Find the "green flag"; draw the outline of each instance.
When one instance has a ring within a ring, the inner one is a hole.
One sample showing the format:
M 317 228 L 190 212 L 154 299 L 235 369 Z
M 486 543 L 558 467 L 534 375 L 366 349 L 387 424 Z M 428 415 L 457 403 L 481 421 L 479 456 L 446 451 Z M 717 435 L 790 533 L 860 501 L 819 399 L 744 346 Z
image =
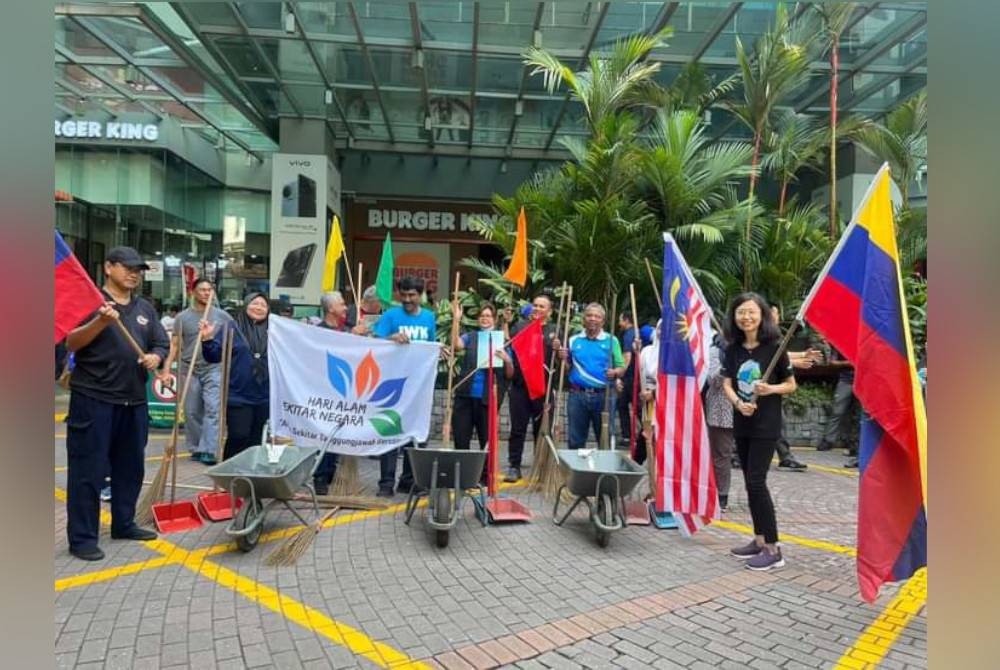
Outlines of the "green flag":
M 387 236 L 383 245 L 381 258 L 378 269 L 375 283 L 377 295 L 384 306 L 391 304 L 393 294 L 394 276 L 394 258 L 392 250 L 390 233 L 387 232 Z

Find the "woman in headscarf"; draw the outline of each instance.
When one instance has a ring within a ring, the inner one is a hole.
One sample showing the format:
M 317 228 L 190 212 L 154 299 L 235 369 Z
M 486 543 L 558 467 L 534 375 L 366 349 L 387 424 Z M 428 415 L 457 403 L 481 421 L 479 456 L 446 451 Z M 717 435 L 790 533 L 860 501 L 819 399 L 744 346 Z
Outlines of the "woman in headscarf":
M 227 424 L 227 437 L 224 449 L 224 459 L 228 459 L 255 444 L 259 444 L 264 425 L 269 415 L 268 330 L 269 301 L 265 294 L 256 292 L 246 296 L 244 311 L 240 312 L 228 326 L 232 331 L 233 342 L 226 414 Z M 222 351 L 223 330 L 216 328 L 217 324 L 203 322 L 201 329 L 203 352 L 206 361 L 212 363 L 221 361 Z

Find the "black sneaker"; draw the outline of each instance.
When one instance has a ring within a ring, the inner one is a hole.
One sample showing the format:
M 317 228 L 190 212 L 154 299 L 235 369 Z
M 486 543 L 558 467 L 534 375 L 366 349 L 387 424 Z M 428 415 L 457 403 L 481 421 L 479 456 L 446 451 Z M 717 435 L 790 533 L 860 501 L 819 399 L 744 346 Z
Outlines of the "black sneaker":
M 856 457 L 850 457 L 845 463 L 844 468 L 859 468 L 858 458 Z
M 833 444 L 828 442 L 822 442 L 816 447 L 817 451 L 828 451 L 833 448 Z
M 730 554 L 738 559 L 745 560 L 752 558 L 758 555 L 763 551 L 762 547 L 756 544 L 755 540 L 751 540 L 747 545 L 742 546 L 731 549 Z
M 112 539 L 123 539 L 143 541 L 155 540 L 159 536 L 154 532 L 134 525 L 126 531 L 120 532 L 116 532 L 112 531 L 111 535 Z
M 805 471 L 808 466 L 793 459 L 787 459 L 779 462 L 778 469 L 789 471 Z
M 328 495 L 329 489 L 329 483 L 324 480 L 314 478 L 313 482 L 316 495 L 323 496 Z
M 507 483 L 514 483 L 520 480 L 522 476 L 520 468 L 514 467 L 508 469 L 503 481 Z
M 206 452 L 200 454 L 199 461 L 204 464 L 208 466 L 212 466 L 217 464 L 217 460 L 213 454 Z
M 392 488 L 380 488 L 375 496 L 380 497 L 391 498 L 394 494 Z
M 83 549 L 70 549 L 69 551 L 71 555 L 82 560 L 89 561 L 96 561 L 103 560 L 105 556 L 104 552 L 99 548 L 95 546 L 95 547 Z

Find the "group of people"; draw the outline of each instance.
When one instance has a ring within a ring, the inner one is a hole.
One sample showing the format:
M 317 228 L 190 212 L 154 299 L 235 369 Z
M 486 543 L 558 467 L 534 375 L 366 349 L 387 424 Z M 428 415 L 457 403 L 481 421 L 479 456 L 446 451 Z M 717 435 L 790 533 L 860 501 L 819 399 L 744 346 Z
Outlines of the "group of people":
M 190 385 L 184 402 L 186 444 L 193 460 L 213 465 L 224 430 L 223 458 L 230 458 L 258 441 L 269 413 L 268 325 L 271 303 L 263 292 L 247 295 L 243 309 L 234 316 L 213 305 L 214 287 L 206 278 L 195 282 L 191 306 L 175 316 L 169 336 L 151 304 L 134 293 L 147 266 L 134 248 L 112 248 L 105 261 L 104 305 L 66 337 L 66 347 L 76 354 L 67 424 L 68 477 L 67 528 L 71 554 L 88 561 L 104 558 L 98 543 L 99 490 L 110 469 L 112 537 L 150 541 L 157 534 L 134 524 L 135 505 L 142 483 L 148 427 L 145 386 L 150 372 L 165 380 L 177 361 L 177 389 Z M 636 460 L 644 461 L 649 434 L 632 423 L 656 394 L 657 332 L 650 325 L 637 329 L 634 315 L 625 313 L 619 321 L 623 342 L 605 329 L 606 311 L 600 303 L 588 303 L 582 310 L 582 330 L 561 343 L 553 320 L 554 297 L 544 291 L 533 298 L 527 318 L 517 323 L 489 302 L 479 305 L 476 328 L 462 334 L 463 306 L 453 303 L 451 334 L 444 354 L 459 362 L 451 427 L 456 448 L 469 450 L 474 432 L 482 450 L 488 442 L 488 376 L 477 361 L 480 336 L 500 328 L 506 343 L 534 320 L 542 322 L 546 388 L 558 362 L 568 369 L 566 411 L 567 447 L 581 449 L 592 434 L 599 441 L 604 418 L 619 414 L 623 442 L 636 432 Z M 766 483 L 768 468 L 782 438 L 781 396 L 796 390 L 793 366 L 806 367 L 816 361 L 813 351 L 782 356 L 768 380 L 760 377 L 778 348 L 778 320 L 762 297 L 748 292 L 737 297 L 727 314 L 726 333 L 716 333 L 709 362 L 709 381 L 704 394 L 720 507 L 727 507 L 732 453 L 738 456 L 756 532 L 755 541 L 732 552 L 757 570 L 783 566 L 773 505 Z M 407 275 L 395 283 L 400 304 L 384 310 L 372 286 L 363 293 L 359 304 L 349 306 L 340 291 L 323 294 L 318 327 L 405 343 L 436 340 L 436 314 L 422 305 L 423 280 Z M 552 395 L 531 398 L 515 351 L 505 345 L 494 352 L 501 363 L 493 376 L 499 400 L 506 401 L 510 418 L 506 482 L 520 481 L 529 424 L 537 440 L 545 405 L 552 406 Z M 407 458 L 397 483 L 398 449 L 379 456 L 378 496 L 410 491 L 414 478 Z M 328 452 L 315 472 L 316 493 L 327 493 L 336 471 L 337 455 Z M 108 325 L 119 319 L 145 353 L 139 358 L 121 333 Z M 228 338 L 232 342 L 227 391 L 222 393 L 221 365 Z M 608 393 L 618 393 L 614 407 L 608 400 Z M 643 399 L 633 411 L 633 395 Z

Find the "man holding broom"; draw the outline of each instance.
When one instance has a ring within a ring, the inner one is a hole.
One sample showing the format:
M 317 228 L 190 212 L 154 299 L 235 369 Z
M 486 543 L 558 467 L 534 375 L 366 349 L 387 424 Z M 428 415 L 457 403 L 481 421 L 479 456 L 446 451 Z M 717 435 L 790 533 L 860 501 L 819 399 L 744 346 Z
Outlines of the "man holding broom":
M 529 396 L 524 377 L 516 353 L 512 350 L 514 362 L 514 371 L 508 393 L 508 400 L 510 419 L 510 432 L 508 442 L 508 458 L 509 466 L 503 481 L 510 483 L 519 481 L 522 476 L 521 470 L 524 446 L 529 419 L 532 423 L 533 437 L 536 441 L 540 428 L 544 405 L 552 399 L 543 397 L 532 400 Z M 532 300 L 530 318 L 542 322 L 544 361 L 551 362 L 553 349 L 558 351 L 559 345 L 557 327 L 549 321 L 553 311 L 553 299 L 548 293 L 541 293 Z M 524 322 L 516 327 L 511 336 L 516 336 L 531 322 Z M 545 376 L 546 388 L 550 388 L 547 378 L 551 372 L 547 370 Z
M 144 451 L 147 440 L 149 419 L 146 398 L 147 373 L 158 368 L 168 353 L 169 340 L 153 306 L 141 297 L 133 297 L 132 292 L 141 284 L 142 272 L 149 268 L 136 250 L 129 247 L 117 247 L 109 250 L 104 263 L 105 284 L 102 291 L 107 301 L 88 320 L 67 334 L 66 348 L 75 355 L 75 367 L 70 382 L 71 393 L 67 421 L 67 531 L 70 554 L 83 560 L 94 561 L 104 559 L 104 553 L 98 546 L 100 492 L 109 464 L 112 490 L 111 513 L 111 538 L 116 539 L 151 540 L 157 537 L 154 532 L 138 527 L 134 521 L 135 509 L 144 474 Z M 144 353 L 140 358 L 118 328 L 107 328 L 119 320 Z
M 618 340 L 603 329 L 606 317 L 605 307 L 597 303 L 589 303 L 583 311 L 584 331 L 569 338 L 567 346 L 559 351 L 560 357 L 571 365 L 569 376 L 569 397 L 567 403 L 568 449 L 582 449 L 586 443 L 589 430 L 593 427 L 595 439 L 600 439 L 602 424 L 602 416 L 608 385 L 624 374 L 624 360 Z
M 214 466 L 219 429 L 221 392 L 221 367 L 219 363 L 211 364 L 203 359 L 195 361 L 190 386 L 184 401 L 184 423 L 187 446 L 192 460 Z M 161 374 L 165 380 L 179 352 L 178 382 L 180 387 L 184 386 L 184 377 L 187 373 L 199 334 L 199 324 L 204 320 L 220 325 L 232 323 L 232 318 L 225 311 L 210 304 L 215 293 L 212 282 L 204 278 L 199 278 L 194 285 L 192 306 L 179 313 L 177 317 L 170 352 Z

